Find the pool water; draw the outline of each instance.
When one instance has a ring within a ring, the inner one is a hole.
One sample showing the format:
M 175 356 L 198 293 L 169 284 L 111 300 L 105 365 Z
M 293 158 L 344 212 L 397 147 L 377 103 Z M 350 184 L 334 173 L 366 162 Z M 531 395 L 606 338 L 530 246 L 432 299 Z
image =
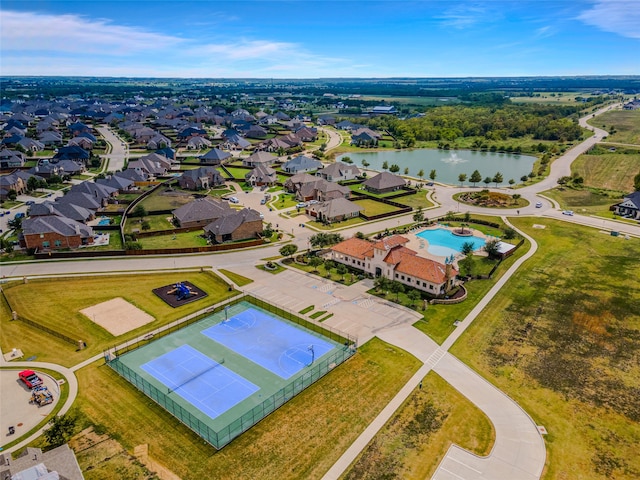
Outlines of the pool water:
M 459 236 L 455 235 L 449 230 L 441 228 L 430 230 L 425 230 L 416 236 L 427 241 L 428 243 L 427 251 L 431 254 L 446 257 L 459 254 L 462 250 L 462 246 L 467 242 L 472 242 L 474 246 L 474 250 L 477 250 L 484 246 L 485 240 L 482 238 L 474 236 Z
M 110 219 L 108 218 L 103 218 L 99 220 L 98 225 L 101 226 L 110 225 Z

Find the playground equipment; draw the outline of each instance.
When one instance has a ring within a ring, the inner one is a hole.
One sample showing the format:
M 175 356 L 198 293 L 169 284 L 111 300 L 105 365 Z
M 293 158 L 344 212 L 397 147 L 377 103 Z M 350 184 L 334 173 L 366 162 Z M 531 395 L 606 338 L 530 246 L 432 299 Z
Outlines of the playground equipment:
M 198 293 L 191 290 L 189 286 L 182 282 L 174 284 L 172 289 L 170 289 L 167 293 L 171 295 L 176 295 L 178 300 L 184 300 L 193 296 L 199 295 Z
M 38 406 L 42 406 L 53 403 L 53 396 L 46 386 L 38 386 L 40 387 L 35 387 L 33 391 L 32 390 L 31 402 L 37 404 Z

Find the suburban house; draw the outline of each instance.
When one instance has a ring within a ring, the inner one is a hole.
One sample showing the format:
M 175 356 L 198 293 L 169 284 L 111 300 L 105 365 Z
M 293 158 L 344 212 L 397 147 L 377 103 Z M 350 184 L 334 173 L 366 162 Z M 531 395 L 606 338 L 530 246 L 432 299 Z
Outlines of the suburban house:
M 213 199 L 209 197 L 197 199 L 180 207 L 172 212 L 176 225 L 184 228 L 203 227 L 222 217 L 230 214 L 235 211 L 225 201 Z
M 19 176 L 15 173 L 12 174 L 0 176 L 0 199 L 7 199 L 10 191 L 15 191 L 19 195 L 23 193 L 27 190 L 27 186 L 25 181 Z
M 67 145 L 69 146 L 60 147 L 57 152 L 53 158 L 55 160 L 71 160 L 84 162 L 86 163 L 90 158 L 90 153 L 83 148 L 77 145 Z
M 178 179 L 178 183 L 181 188 L 191 190 L 197 190 L 208 189 L 214 186 L 224 185 L 225 180 L 216 168 L 207 166 L 203 166 L 196 169 L 185 171 Z
M 210 148 L 212 144 L 211 141 L 204 137 L 200 136 L 191 137 L 187 142 L 186 148 L 190 150 L 202 150 L 200 149 Z
M 42 142 L 28 137 L 24 137 L 16 144 L 22 146 L 25 150 L 35 152 L 44 150 L 45 146 Z
M 273 185 L 277 182 L 277 172 L 273 169 L 265 164 L 258 164 L 254 169 L 248 172 L 245 176 L 245 181 L 250 184 L 254 186 Z
M 69 218 L 55 215 L 41 216 L 31 218 L 26 218 L 22 223 L 22 233 L 19 239 L 21 246 L 27 248 L 41 250 L 69 248 L 75 248 L 85 245 L 89 245 L 93 243 L 93 229 L 82 223 Z
M 138 159 L 130 161 L 127 166 L 127 169 L 135 170 L 141 172 L 150 177 L 165 176 L 171 167 L 171 161 L 162 155 L 155 153 L 153 153 Z
M 171 147 L 172 143 L 169 138 L 159 133 L 158 133 L 146 143 L 146 148 L 149 150 L 157 150 L 163 148 Z
M 348 199 L 351 194 L 351 190 L 347 187 L 336 183 L 330 182 L 320 178 L 316 178 L 314 182 L 306 182 L 299 187 L 296 191 L 296 198 L 301 201 L 316 200 L 321 201 L 325 201 L 337 198 L 343 198 Z
M 41 203 L 32 205 L 29 209 L 29 214 L 30 218 L 54 215 L 69 218 L 78 222 L 86 223 L 94 219 L 95 217 L 94 211 L 88 209 L 71 203 L 46 201 Z
M 294 174 L 304 172 L 314 171 L 322 168 L 322 163 L 314 159 L 307 157 L 303 155 L 300 155 L 288 161 L 282 165 L 283 171 Z
M 73 451 L 67 443 L 43 453 L 41 449 L 28 447 L 17 457 L 12 459 L 12 453 L 0 453 L 0 478 L 4 480 L 8 479 L 17 480 L 37 479 L 48 480 L 60 479 L 67 480 L 84 480 L 84 476 Z
M 39 141 L 45 145 L 45 146 L 49 146 L 62 145 L 63 141 L 63 137 L 60 133 L 53 131 L 43 131 L 39 136 Z
M 85 150 L 92 150 L 95 143 L 88 138 L 81 136 L 77 136 L 72 138 L 71 138 L 67 144 L 67 146 L 76 146 L 80 147 Z
M 224 148 L 231 150 L 242 150 L 249 149 L 252 145 L 250 142 L 236 133 L 237 134 L 229 135 L 221 145 Z
M 299 173 L 294 175 L 286 180 L 284 186 L 287 191 L 291 193 L 298 192 L 304 184 L 310 183 L 314 183 L 319 179 L 315 176 L 307 173 Z
M 619 204 L 615 206 L 615 213 L 618 215 L 629 218 L 640 220 L 640 191 L 637 191 L 625 196 L 624 201 Z
M 231 154 L 217 148 L 213 148 L 212 150 L 203 155 L 199 157 L 201 163 L 206 164 L 219 165 L 225 160 L 231 157 Z
M 390 106 L 383 105 L 379 106 L 375 106 L 371 111 L 371 114 L 377 115 L 381 115 L 396 114 L 397 110 L 395 106 Z
M 241 210 L 234 210 L 212 222 L 204 227 L 204 233 L 208 236 L 212 243 L 222 243 L 228 241 L 234 241 L 252 238 L 259 238 L 263 232 L 263 224 L 259 212 L 249 208 L 245 208 Z
M 7 169 L 18 168 L 24 166 L 25 160 L 25 155 L 21 152 L 8 149 L 0 149 L 0 169 Z
M 406 185 L 406 181 L 401 177 L 388 172 L 382 172 L 377 175 L 365 181 L 363 185 L 365 189 L 373 193 L 380 194 L 395 191 L 400 189 Z
M 348 180 L 352 180 L 361 175 L 361 171 L 356 166 L 340 162 L 335 162 L 317 171 L 318 176 L 330 182 L 335 182 Z
M 338 197 L 333 199 L 323 202 L 310 205 L 306 207 L 306 213 L 311 216 L 316 218 L 318 221 L 330 223 L 345 220 L 351 218 L 358 217 L 360 213 L 364 208 L 357 204 L 348 200 L 343 197 Z
M 360 128 L 352 132 L 351 143 L 352 145 L 363 146 L 361 147 L 376 146 L 378 143 L 378 141 L 381 137 L 381 135 L 368 128 Z
M 278 161 L 278 157 L 264 151 L 258 151 L 247 157 L 243 161 L 243 166 L 255 167 L 259 165 L 263 165 L 270 166 Z
M 120 192 L 124 193 L 133 190 L 136 188 L 133 180 L 119 175 L 109 175 L 104 178 L 100 179 L 96 179 L 96 183 L 110 187 L 115 188 Z
M 433 260 L 418 256 L 416 252 L 404 246 L 410 240 L 399 235 L 393 235 L 374 242 L 353 237 L 337 244 L 331 248 L 328 257 L 332 260 L 363 271 L 377 277 L 381 276 L 433 295 L 442 295 L 456 285 L 456 278 L 458 271 L 450 264 L 442 264 Z

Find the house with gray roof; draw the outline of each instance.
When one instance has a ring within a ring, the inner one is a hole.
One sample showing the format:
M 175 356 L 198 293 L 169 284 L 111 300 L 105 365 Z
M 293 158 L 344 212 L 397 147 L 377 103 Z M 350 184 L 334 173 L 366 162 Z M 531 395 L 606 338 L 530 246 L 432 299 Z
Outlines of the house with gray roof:
M 24 166 L 25 160 L 25 155 L 21 152 L 5 148 L 0 150 L 0 169 L 7 169 L 18 168 Z
M 185 228 L 192 228 L 203 227 L 222 217 L 230 214 L 234 211 L 227 202 L 209 197 L 197 199 L 174 210 L 172 212 L 176 225 Z
M 0 199 L 4 199 L 8 198 L 9 192 L 14 191 L 19 195 L 26 192 L 27 188 L 26 181 L 16 174 L 12 172 L 11 174 L 5 175 L 0 176 Z
M 248 172 L 245 176 L 245 181 L 251 185 L 257 186 L 268 185 L 270 186 L 275 184 L 277 181 L 277 172 L 273 169 L 265 164 L 258 164 L 254 169 Z
M 350 201 L 343 197 L 338 197 L 333 199 L 319 203 L 310 205 L 306 207 L 306 213 L 319 221 L 329 223 L 346 220 L 350 218 L 358 217 L 360 213 L 365 208 L 355 203 Z
M 185 171 L 178 179 L 178 183 L 181 188 L 192 190 L 197 190 L 208 189 L 215 186 L 224 185 L 225 180 L 216 168 L 208 166 L 204 166 L 196 169 Z
M 206 138 L 202 136 L 196 136 L 192 137 L 187 141 L 186 148 L 190 150 L 201 150 L 199 149 L 211 148 L 212 142 Z
M 156 150 L 162 148 L 171 147 L 172 143 L 170 139 L 164 135 L 158 133 L 146 143 L 146 148 L 150 150 Z
M 317 177 L 308 173 L 305 172 L 294 175 L 286 180 L 284 186 L 287 191 L 291 193 L 297 192 L 304 184 L 311 183 L 315 183 L 318 179 Z
M 615 206 L 615 212 L 616 214 L 624 217 L 633 219 L 640 220 L 640 191 L 637 191 L 625 196 L 622 202 Z
M 58 145 L 58 146 L 63 144 L 63 139 L 62 135 L 58 132 L 52 131 L 43 131 L 38 137 L 40 142 L 47 146 L 53 146 Z
M 231 157 L 231 154 L 217 148 L 213 148 L 212 150 L 203 155 L 199 157 L 201 163 L 206 164 L 219 165 L 225 160 Z
M 44 250 L 70 248 L 77 248 L 84 245 L 89 245 L 93 243 L 94 234 L 91 228 L 84 224 L 66 217 L 53 215 L 30 218 L 26 218 L 22 223 L 22 233 L 19 239 L 21 246 L 30 249 Z
M 40 151 L 44 150 L 45 146 L 42 142 L 28 137 L 24 137 L 24 138 L 20 140 L 17 144 L 22 146 L 26 150 L 34 152 Z
M 380 194 L 399 190 L 406 185 L 406 181 L 403 178 L 388 172 L 382 172 L 377 175 L 369 179 L 363 183 L 365 189 L 373 193 Z
M 56 203 L 63 203 L 76 205 L 93 211 L 101 210 L 107 204 L 106 200 L 95 198 L 90 193 L 81 192 L 75 191 L 77 192 L 69 192 L 62 196 L 56 199 Z
M 171 166 L 171 162 L 164 156 L 154 153 L 140 158 L 136 160 L 132 160 L 128 163 L 127 168 L 129 170 L 134 170 L 150 178 L 154 178 L 166 175 Z
M 341 162 L 336 162 L 326 166 L 317 172 L 317 176 L 318 176 L 330 182 L 335 182 L 355 179 L 361 175 L 361 171 L 354 165 L 348 164 Z
M 300 155 L 288 161 L 282 165 L 283 171 L 294 174 L 299 173 L 314 171 L 322 168 L 322 163 L 317 160 L 307 157 L 303 155 Z
M 70 203 L 56 201 L 56 202 L 47 201 L 32 205 L 29 209 L 29 216 L 32 218 L 40 216 L 44 216 L 55 215 L 72 219 L 79 222 L 86 223 L 94 219 L 95 217 L 95 212 L 86 208 Z
M 263 224 L 259 212 L 249 208 L 245 208 L 238 211 L 237 210 L 214 221 L 204 227 L 204 231 L 212 243 L 221 243 L 229 241 L 235 241 L 253 238 L 259 238 L 263 232 Z
M 272 166 L 279 158 L 265 151 L 257 151 L 248 157 L 244 158 L 242 162 L 244 166 L 257 167 L 255 166 L 261 165 Z
M 11 453 L 0 453 L 0 479 L 23 480 L 39 479 L 44 480 L 85 480 L 74 453 L 66 444 L 60 446 L 43 453 L 41 449 L 37 448 L 27 447 L 19 456 L 14 459 Z
M 96 184 L 104 185 L 112 188 L 116 188 L 118 191 L 123 193 L 129 191 L 133 190 L 136 188 L 133 180 L 122 176 L 114 175 L 109 175 L 104 178 L 95 180 Z

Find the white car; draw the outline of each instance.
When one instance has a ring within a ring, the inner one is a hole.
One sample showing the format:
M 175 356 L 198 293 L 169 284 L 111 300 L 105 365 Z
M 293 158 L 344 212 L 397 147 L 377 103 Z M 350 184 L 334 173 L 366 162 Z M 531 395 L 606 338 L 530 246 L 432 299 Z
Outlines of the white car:
M 542 202 L 537 202 L 535 205 L 536 208 L 542 208 L 543 204 L 542 206 Z
M 235 204 L 239 203 L 239 199 L 238 201 L 237 197 L 233 196 L 229 198 L 229 200 L 230 202 Z
M 304 208 L 308 205 L 304 202 L 301 202 L 296 205 L 296 208 Z
M 574 212 L 570 210 L 564 210 L 566 211 L 562 211 L 562 214 L 570 216 L 573 216 L 574 214 Z

